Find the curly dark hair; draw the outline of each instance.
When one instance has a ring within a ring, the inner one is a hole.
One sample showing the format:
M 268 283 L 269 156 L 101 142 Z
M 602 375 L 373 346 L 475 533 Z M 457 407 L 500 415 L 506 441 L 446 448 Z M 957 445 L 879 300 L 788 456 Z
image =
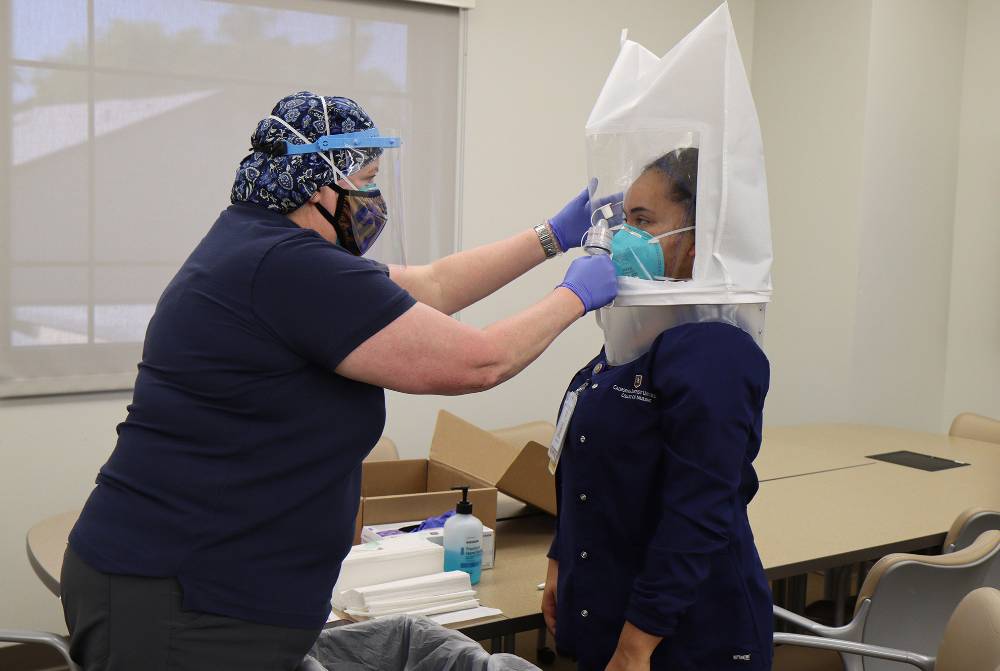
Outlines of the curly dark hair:
M 698 161 L 699 151 L 697 147 L 677 148 L 648 164 L 643 170 L 643 174 L 654 169 L 668 178 L 668 197 L 672 202 L 687 203 L 686 225 L 695 226 Z

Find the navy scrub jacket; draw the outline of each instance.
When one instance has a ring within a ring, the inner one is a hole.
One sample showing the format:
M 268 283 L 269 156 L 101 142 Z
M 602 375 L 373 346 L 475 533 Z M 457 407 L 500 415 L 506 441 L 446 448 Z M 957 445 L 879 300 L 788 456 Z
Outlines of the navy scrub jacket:
M 557 600 L 557 647 L 578 658 L 580 669 L 603 669 L 613 654 L 624 622 L 664 638 L 652 657 L 652 669 L 715 671 L 771 669 L 772 599 L 748 521 L 747 508 L 759 487 L 752 464 L 761 444 L 762 411 L 769 381 L 769 361 L 746 332 L 723 323 L 692 323 L 670 329 L 659 336 L 647 354 L 628 364 L 609 368 L 603 352 L 575 375 L 568 389 L 581 393 L 567 434 L 557 473 L 558 526 L 549 556 L 559 561 Z

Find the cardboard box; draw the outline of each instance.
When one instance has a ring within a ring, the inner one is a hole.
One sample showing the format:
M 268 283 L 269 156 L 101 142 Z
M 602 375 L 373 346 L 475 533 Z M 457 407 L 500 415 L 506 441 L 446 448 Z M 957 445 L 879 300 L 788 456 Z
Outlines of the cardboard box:
M 405 522 L 366 526 L 362 528 L 361 543 L 377 542 L 387 538 L 379 532 L 398 530 L 402 527 L 419 525 L 421 521 L 409 521 Z M 493 569 L 495 562 L 495 535 L 493 529 L 484 525 L 482 543 L 482 570 Z M 435 543 L 443 548 L 443 528 L 435 528 L 419 531 L 413 531 L 387 537 L 392 538 L 396 538 L 400 536 L 421 536 Z
M 486 526 L 496 530 L 497 490 L 556 515 L 555 478 L 548 473 L 547 446 L 536 440 L 520 441 L 524 436 L 551 437 L 551 424 L 538 422 L 493 432 L 484 430 L 442 409 L 438 416 L 428 458 L 363 463 L 362 497 L 357 514 L 354 543 L 360 543 L 362 527 L 431 517 L 452 510 L 461 498 L 461 492 L 449 490 L 454 486 L 470 486 L 469 499 L 473 505 L 473 513 Z
M 437 446 L 438 458 L 446 461 L 450 468 L 486 482 L 512 497 L 533 505 L 551 514 L 556 515 L 555 478 L 548 471 L 548 445 L 554 432 L 554 426 L 547 422 L 534 422 L 489 432 L 443 410 L 439 412 L 432 444 Z

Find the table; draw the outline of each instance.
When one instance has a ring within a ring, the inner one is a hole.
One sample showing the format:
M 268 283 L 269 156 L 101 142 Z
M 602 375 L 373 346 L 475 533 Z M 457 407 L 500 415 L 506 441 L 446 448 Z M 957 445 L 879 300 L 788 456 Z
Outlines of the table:
M 760 482 L 870 465 L 876 463 L 855 451 L 843 449 L 838 444 L 840 437 L 831 425 L 764 428 L 760 452 L 753 464 Z
M 771 580 L 877 558 L 891 552 L 904 552 L 939 546 L 958 513 L 972 506 L 1000 507 L 1000 445 L 940 435 L 877 427 L 852 425 L 812 425 L 790 429 L 782 435 L 782 442 L 801 435 L 815 448 L 840 451 L 849 458 L 904 449 L 966 462 L 971 465 L 933 473 L 869 459 L 866 465 L 762 482 L 760 491 L 750 507 L 750 518 L 759 553 Z
M 762 486 L 749 511 L 757 545 L 768 579 L 777 580 L 817 570 L 878 558 L 890 552 L 903 552 L 939 546 L 956 515 L 971 506 L 1000 506 L 1000 445 L 945 436 L 883 427 L 833 424 L 817 424 L 766 429 L 762 451 L 757 463 Z M 504 616 L 454 626 L 476 640 L 506 638 L 505 649 L 514 633 L 543 627 L 537 584 L 545 579 L 546 553 L 552 536 L 553 518 L 542 514 L 497 522 L 496 568 L 483 571 L 479 591 L 483 604 L 503 610 Z M 42 582 L 56 595 L 65 541 L 77 514 L 72 512 L 44 520 L 29 531 L 27 542 L 29 561 Z M 868 459 L 867 455 L 905 449 L 967 462 L 970 466 L 935 472 L 927 472 Z

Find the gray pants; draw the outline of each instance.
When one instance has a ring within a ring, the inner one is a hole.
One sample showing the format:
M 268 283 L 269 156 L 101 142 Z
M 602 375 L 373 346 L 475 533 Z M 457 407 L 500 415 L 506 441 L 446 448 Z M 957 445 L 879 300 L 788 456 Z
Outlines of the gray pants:
M 297 668 L 317 638 L 319 631 L 264 625 L 217 615 L 182 610 L 182 589 L 175 579 L 102 574 L 93 569 L 67 547 L 61 577 L 63 609 L 70 634 L 71 657 L 86 671 L 292 671 Z

